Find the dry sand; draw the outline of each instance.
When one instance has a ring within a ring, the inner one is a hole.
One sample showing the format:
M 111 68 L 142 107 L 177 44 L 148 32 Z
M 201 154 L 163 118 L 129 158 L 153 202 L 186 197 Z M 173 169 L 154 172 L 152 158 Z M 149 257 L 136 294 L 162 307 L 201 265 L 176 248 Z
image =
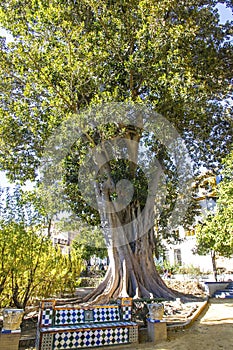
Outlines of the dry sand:
M 233 350 L 233 300 L 227 299 L 211 299 L 209 306 L 193 324 L 189 329 L 174 331 L 169 331 L 168 336 L 168 340 L 154 345 L 149 343 L 139 344 L 134 350 L 213 350 Z

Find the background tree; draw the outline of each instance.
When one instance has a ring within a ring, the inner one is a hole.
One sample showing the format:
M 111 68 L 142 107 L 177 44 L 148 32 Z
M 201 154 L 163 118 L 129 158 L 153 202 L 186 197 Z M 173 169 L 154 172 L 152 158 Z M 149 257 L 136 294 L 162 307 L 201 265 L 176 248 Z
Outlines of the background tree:
M 216 281 L 217 281 L 217 275 L 216 258 L 218 255 L 230 258 L 233 254 L 233 151 L 224 159 L 223 163 L 222 180 L 217 187 L 217 207 L 215 212 L 209 213 L 202 223 L 197 226 L 197 245 L 196 250 L 198 254 L 211 254 L 213 269 Z
M 94 256 L 98 258 L 103 259 L 107 257 L 107 249 L 105 246 L 104 238 L 102 232 L 97 228 L 93 228 L 92 232 L 91 230 L 91 233 L 89 228 L 82 227 L 80 224 L 80 227 L 73 242 L 73 246 L 74 248 L 77 252 L 80 257 L 85 260 L 87 267 L 90 262 L 91 257 L 95 257 Z
M 137 102 L 155 110 L 174 125 L 188 148 L 196 170 L 202 165 L 213 168 L 223 152 L 227 153 L 231 135 L 231 124 L 229 106 L 221 104 L 222 100 L 230 97 L 232 50 L 229 40 L 231 23 L 220 25 L 215 1 L 190 1 L 183 3 L 173 0 L 152 2 L 148 0 L 138 1 L 105 1 L 85 0 L 77 2 L 49 1 L 34 2 L 29 4 L 25 1 L 10 0 L 1 5 L 0 22 L 14 37 L 14 42 L 7 44 L 2 40 L 0 69 L 2 78 L 1 87 L 1 165 L 12 179 L 34 179 L 47 140 L 57 127 L 75 113 L 81 119 L 84 108 L 96 106 L 104 102 Z M 161 209 L 160 224 L 172 231 L 168 219 L 178 197 L 177 164 L 171 165 L 172 158 L 157 139 L 146 132 L 145 128 L 119 124 L 100 127 L 93 130 L 90 125 L 73 147 L 65 162 L 66 170 L 64 179 L 67 185 L 66 198 L 75 212 L 88 221 L 101 222 L 101 217 L 80 198 L 76 172 L 82 163 L 82 152 L 85 157 L 89 148 L 99 145 L 104 141 L 120 137 L 144 144 L 149 160 L 156 156 L 164 171 L 170 198 Z M 110 252 L 111 263 L 105 279 L 92 298 L 102 294 L 102 300 L 125 294 L 140 296 L 153 296 L 172 297 L 176 296 L 163 284 L 154 267 L 153 254 L 155 248 L 153 229 L 148 230 L 141 240 L 136 238 L 144 228 L 137 227 L 132 233 L 135 237 L 130 244 Z M 99 193 L 114 203 L 117 196 L 116 185 L 121 178 L 130 180 L 134 185 L 135 195 L 129 208 L 119 216 L 113 215 L 110 221 L 124 224 L 140 214 L 145 206 L 147 184 L 141 170 L 137 165 L 137 150 L 128 148 L 128 154 L 135 154 L 132 163 L 122 160 L 112 161 L 105 173 L 103 168 L 99 176 L 107 176 L 111 184 L 108 191 L 101 190 L 103 180 L 99 178 Z M 147 217 L 152 221 L 154 212 L 152 203 Z M 111 224 L 109 228 L 113 229 L 115 224 Z

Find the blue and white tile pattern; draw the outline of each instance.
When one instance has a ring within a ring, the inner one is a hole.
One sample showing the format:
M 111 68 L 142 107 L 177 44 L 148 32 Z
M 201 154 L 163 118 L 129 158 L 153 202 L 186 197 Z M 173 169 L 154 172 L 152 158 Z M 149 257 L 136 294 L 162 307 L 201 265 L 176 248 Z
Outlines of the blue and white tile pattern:
M 106 329 L 93 329 L 84 331 L 70 332 L 63 332 L 55 334 L 54 345 L 54 350 L 61 350 L 82 348 L 89 347 L 101 346 L 117 344 L 123 344 L 129 342 L 129 328 L 108 328 Z

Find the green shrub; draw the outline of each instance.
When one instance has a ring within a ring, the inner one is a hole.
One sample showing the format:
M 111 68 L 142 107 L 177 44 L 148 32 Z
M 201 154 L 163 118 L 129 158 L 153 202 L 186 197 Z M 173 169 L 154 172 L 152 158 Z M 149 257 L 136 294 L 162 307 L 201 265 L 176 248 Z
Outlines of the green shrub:
M 79 283 L 78 287 L 93 287 L 93 288 L 97 287 L 102 280 L 102 278 L 100 277 L 82 277 L 78 279 Z
M 201 269 L 200 271 L 200 267 L 197 267 L 191 264 L 192 265 L 185 265 L 180 267 L 179 269 L 179 273 L 184 274 L 186 274 L 192 276 L 198 276 L 202 274 Z
M 173 264 L 173 265 L 169 262 L 165 260 L 161 263 L 156 264 L 156 268 L 158 272 L 158 273 L 162 275 L 164 272 L 166 270 L 171 272 L 171 274 L 176 274 L 179 270 L 180 266 L 177 264 Z
M 80 275 L 83 265 L 82 261 L 74 250 L 68 255 L 62 255 L 60 248 L 53 247 L 51 240 L 43 234 L 43 231 L 40 232 L 39 227 L 27 228 L 21 223 L 12 222 L 6 223 L 2 222 L 0 226 L 0 249 L 1 253 L 0 276 L 0 307 L 13 306 L 20 308 L 24 308 L 31 303 L 34 298 L 38 299 L 52 297 L 65 291 L 74 292 L 75 288 L 75 282 Z

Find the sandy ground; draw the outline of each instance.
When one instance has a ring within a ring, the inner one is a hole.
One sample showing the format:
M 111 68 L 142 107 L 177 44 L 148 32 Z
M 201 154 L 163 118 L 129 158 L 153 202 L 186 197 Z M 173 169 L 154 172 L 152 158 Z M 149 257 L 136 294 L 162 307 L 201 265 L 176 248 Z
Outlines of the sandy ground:
M 152 350 L 233 350 L 233 300 L 227 299 L 211 299 L 209 306 L 193 324 L 189 329 L 174 331 L 170 331 L 168 334 L 168 341 L 153 345 L 149 343 L 140 344 L 134 349 Z

